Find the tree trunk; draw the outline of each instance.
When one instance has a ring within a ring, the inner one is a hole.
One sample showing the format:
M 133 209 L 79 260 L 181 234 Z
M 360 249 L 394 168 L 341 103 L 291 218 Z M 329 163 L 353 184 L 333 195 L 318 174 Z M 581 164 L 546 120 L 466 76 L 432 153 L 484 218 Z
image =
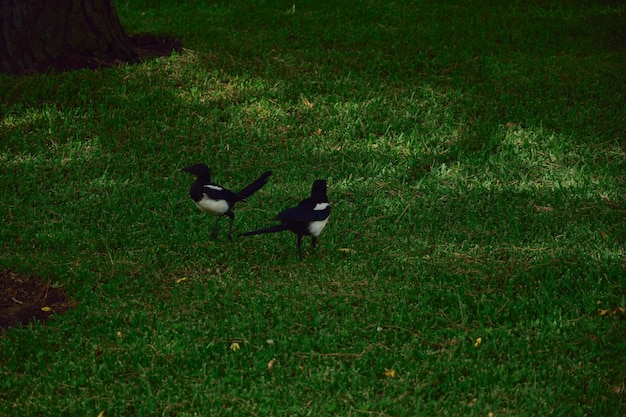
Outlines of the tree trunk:
M 0 72 L 16 73 L 31 70 L 39 71 L 51 68 L 62 70 L 84 67 L 95 67 L 116 61 L 135 61 L 137 57 L 121 25 L 112 0 L 0 0 Z

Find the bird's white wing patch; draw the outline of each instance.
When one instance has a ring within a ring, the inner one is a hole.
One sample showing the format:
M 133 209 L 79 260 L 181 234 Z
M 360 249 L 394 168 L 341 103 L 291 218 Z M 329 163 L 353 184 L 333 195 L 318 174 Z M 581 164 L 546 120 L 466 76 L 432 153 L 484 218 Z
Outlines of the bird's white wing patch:
M 218 185 L 206 184 L 208 185 L 204 185 L 204 187 L 209 188 L 214 190 L 219 191 L 223 190 L 223 187 L 217 186 Z
M 309 231 L 313 237 L 317 237 L 320 235 L 326 224 L 328 220 L 329 216 L 323 220 L 311 222 L 309 225 Z M 329 207 L 329 202 L 323 202 L 321 203 L 317 203 L 314 208 L 315 211 L 322 211 Z
M 318 211 L 321 210 L 325 210 L 329 205 L 328 201 L 323 203 L 317 203 L 315 207 L 314 206 L 314 210 Z

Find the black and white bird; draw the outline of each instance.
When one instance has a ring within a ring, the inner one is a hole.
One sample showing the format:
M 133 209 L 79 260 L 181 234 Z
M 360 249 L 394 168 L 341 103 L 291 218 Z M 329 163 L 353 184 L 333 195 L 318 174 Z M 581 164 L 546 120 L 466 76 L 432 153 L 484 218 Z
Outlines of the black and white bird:
M 219 220 L 223 216 L 227 216 L 231 219 L 228 237 L 232 241 L 232 232 L 235 216 L 233 210 L 235 203 L 239 201 L 243 201 L 260 189 L 267 183 L 267 179 L 273 172 L 267 171 L 254 181 L 238 192 L 234 192 L 219 185 L 212 182 L 210 170 L 205 164 L 196 164 L 181 169 L 196 176 L 196 180 L 192 183 L 189 194 L 191 198 L 199 209 L 207 213 L 217 216 L 215 224 L 212 231 L 212 237 L 216 239 Z
M 301 247 L 302 237 L 306 235 L 311 236 L 311 250 L 315 249 L 317 240 L 326 225 L 330 215 L 331 207 L 327 195 L 327 180 L 316 180 L 313 184 L 310 197 L 303 200 L 295 207 L 289 208 L 278 214 L 274 219 L 282 222 L 275 226 L 256 230 L 240 234 L 239 236 L 248 236 L 260 234 L 273 233 L 289 230 L 297 235 L 297 247 L 299 259 L 302 259 Z

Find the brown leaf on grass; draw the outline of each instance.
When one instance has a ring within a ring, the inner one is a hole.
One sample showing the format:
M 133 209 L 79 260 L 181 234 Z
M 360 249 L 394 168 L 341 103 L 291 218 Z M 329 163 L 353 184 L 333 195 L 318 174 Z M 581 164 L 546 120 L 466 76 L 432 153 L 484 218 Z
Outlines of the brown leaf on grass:
M 617 307 L 613 309 L 598 309 L 598 314 L 601 316 L 609 315 L 607 316 L 611 317 L 617 317 L 625 314 L 626 312 L 626 308 L 622 307 Z
M 305 106 L 306 107 L 311 109 L 315 107 L 314 103 L 310 102 L 306 97 L 302 96 L 301 99 L 302 102 Z
M 536 211 L 541 212 L 552 212 L 554 209 L 550 206 L 540 206 L 534 203 L 533 202 L 533 206 Z
M 626 313 L 626 309 L 622 307 L 617 307 L 611 311 L 610 316 L 613 317 L 615 316 L 622 315 L 625 313 Z
M 468 407 L 472 407 L 476 405 L 477 401 L 477 398 L 475 397 L 473 398 L 469 401 L 467 405 Z
M 267 367 L 268 371 L 271 371 L 276 363 L 276 359 L 274 358 L 268 362 Z
M 474 348 L 478 348 L 481 344 L 482 343 L 482 339 L 483 338 L 479 337 L 475 340 L 474 347 Z
M 348 248 L 339 248 L 338 251 L 344 253 L 355 253 L 356 251 L 352 249 Z
M 611 388 L 611 392 L 614 394 L 622 394 L 626 393 L 626 388 L 622 386 L 614 386 Z
M 394 378 L 396 377 L 396 373 L 394 369 L 386 369 L 385 367 L 384 375 L 388 378 Z

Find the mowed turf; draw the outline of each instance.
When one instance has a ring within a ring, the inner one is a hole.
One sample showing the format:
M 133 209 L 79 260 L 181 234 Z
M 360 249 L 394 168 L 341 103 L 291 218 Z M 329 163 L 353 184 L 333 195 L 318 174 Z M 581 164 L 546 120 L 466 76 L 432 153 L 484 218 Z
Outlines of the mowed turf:
M 387 415 L 576 416 L 626 414 L 626 290 L 625 7 L 619 1 L 545 2 L 283 2 L 175 2 L 117 1 L 119 15 L 128 33 L 150 33 L 181 39 L 184 50 L 132 66 L 24 76 L 0 76 L 0 216 L 0 266 L 63 289 L 77 306 L 43 323 L 0 333 L 0 416 L 70 415 L 141 416 Z M 236 208 L 235 234 L 270 225 L 275 214 L 308 196 L 314 179 L 327 179 L 332 213 L 313 253 L 304 241 L 302 262 L 296 257 L 296 236 L 288 233 L 227 240 L 225 225 L 214 241 L 210 236 L 215 219 L 197 210 L 187 195 L 191 178 L 179 168 L 201 162 L 210 166 L 215 183 L 237 190 L 270 168 L 274 173 L 266 186 Z

